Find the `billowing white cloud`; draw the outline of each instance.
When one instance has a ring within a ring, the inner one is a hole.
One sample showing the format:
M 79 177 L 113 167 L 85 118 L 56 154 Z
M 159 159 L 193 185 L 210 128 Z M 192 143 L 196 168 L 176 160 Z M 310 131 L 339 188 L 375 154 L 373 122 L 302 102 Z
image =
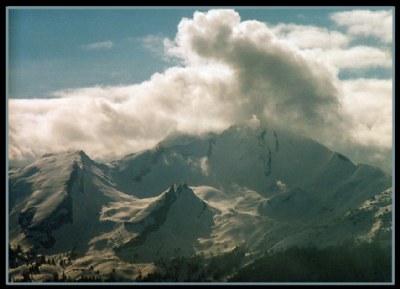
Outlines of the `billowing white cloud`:
M 336 116 L 338 106 L 335 80 L 326 69 L 312 61 L 306 61 L 295 51 L 278 42 L 271 30 L 263 23 L 256 21 L 247 21 L 241 22 L 239 14 L 231 10 L 212 10 L 206 14 L 195 12 L 193 19 L 183 19 L 178 27 L 178 33 L 175 39 L 175 45 L 171 45 L 169 52 L 183 58 L 186 64 L 194 66 L 200 64 L 220 63 L 227 66 L 234 73 L 235 79 L 232 85 L 237 86 L 235 95 L 231 95 L 229 101 L 239 104 L 242 117 L 249 118 L 254 114 L 259 118 L 267 117 L 269 121 L 280 123 L 292 123 L 297 129 L 302 131 L 306 130 L 316 122 L 325 123 L 328 127 Z
M 360 46 L 348 49 L 346 37 L 338 33 L 310 27 L 302 28 L 292 25 L 288 29 L 298 32 L 292 34 L 257 21 L 241 21 L 239 14 L 232 10 L 212 10 L 206 13 L 196 12 L 192 19 L 185 18 L 180 22 L 175 40 L 163 40 L 168 57 L 178 57 L 183 64 L 153 75 L 149 80 L 139 84 L 127 86 L 99 87 L 73 89 L 56 92 L 54 99 L 28 100 L 10 99 L 9 104 L 9 156 L 13 161 L 36 157 L 50 151 L 58 151 L 75 148 L 87 151 L 90 156 L 99 159 L 115 158 L 154 145 L 169 133 L 175 130 L 193 133 L 203 133 L 211 130 L 218 131 L 238 122 L 257 123 L 261 122 L 292 129 L 332 147 L 349 148 L 348 153 L 354 153 L 358 147 L 371 147 L 380 152 L 375 158 L 384 161 L 391 146 L 391 121 L 386 115 L 391 104 L 391 82 L 362 79 L 343 82 L 337 78 L 337 73 L 328 66 L 338 69 L 371 66 L 389 66 L 387 58 L 372 48 Z M 383 112 L 385 116 L 374 115 L 375 123 L 369 124 L 368 117 L 374 106 Z M 306 35 L 302 31 L 314 31 L 314 36 L 307 38 L 307 45 L 300 46 L 297 41 Z M 342 42 L 331 49 L 326 35 L 330 35 Z M 335 50 L 346 49 L 350 56 L 343 56 Z M 358 61 L 368 63 L 363 66 L 350 57 L 359 55 Z M 323 49 L 325 53 L 331 53 L 331 57 L 317 53 L 318 49 Z M 365 157 L 369 152 L 357 158 L 373 162 Z M 147 42 L 153 43 L 154 38 L 149 38 Z M 364 105 L 356 105 L 364 101 Z
M 392 10 L 381 10 L 377 11 L 363 10 L 350 10 L 352 11 L 338 12 L 331 14 L 331 19 L 337 23 L 338 25 L 346 27 L 348 34 L 354 37 L 358 37 L 373 36 L 378 38 L 383 42 L 388 43 L 392 42 Z
M 82 46 L 84 49 L 93 50 L 105 49 L 106 50 L 111 49 L 114 45 L 112 41 L 105 41 L 103 42 L 99 42 L 83 45 Z

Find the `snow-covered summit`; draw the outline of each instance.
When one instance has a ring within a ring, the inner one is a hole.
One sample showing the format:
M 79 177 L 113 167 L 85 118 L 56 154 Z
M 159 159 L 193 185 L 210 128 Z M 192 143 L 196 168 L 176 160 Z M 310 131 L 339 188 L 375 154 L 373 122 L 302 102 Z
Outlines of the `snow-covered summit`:
M 280 182 L 293 187 L 305 187 L 309 188 L 332 184 L 351 176 L 356 170 L 358 166 L 344 155 L 333 151 L 311 139 L 283 130 L 278 130 L 272 127 L 232 126 L 219 134 L 213 133 L 196 136 L 184 134 L 172 134 L 153 148 L 127 156 L 113 163 L 110 174 L 122 191 L 140 197 L 153 197 L 163 190 L 166 184 L 186 182 L 192 186 L 204 185 L 229 187 L 233 183 L 253 189 L 263 195 L 272 196 L 276 191 L 276 183 Z

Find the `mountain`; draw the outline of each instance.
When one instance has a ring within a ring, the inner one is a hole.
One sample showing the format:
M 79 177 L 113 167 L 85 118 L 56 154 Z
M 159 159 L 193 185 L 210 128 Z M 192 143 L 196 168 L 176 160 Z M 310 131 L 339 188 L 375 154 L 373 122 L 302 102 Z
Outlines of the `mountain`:
M 232 126 L 220 134 L 212 133 L 196 136 L 174 133 L 152 148 L 128 155 L 121 159 L 105 164 L 94 162 L 82 151 L 76 151 L 45 155 L 31 165 L 9 172 L 9 235 L 11 244 L 31 247 L 43 254 L 54 256 L 73 251 L 78 257 L 66 271 L 71 276 L 77 276 L 76 268 L 90 264 L 105 274 L 112 274 L 112 269 L 119 268 L 119 279 L 132 280 L 140 274 L 154 271 L 156 260 L 196 254 L 221 254 L 242 246 L 254 253 L 251 258 L 255 258 L 264 251 L 309 244 L 323 248 L 350 239 L 369 241 L 378 239 L 391 245 L 392 177 L 376 167 L 353 163 L 349 158 L 310 139 L 288 131 L 265 127 Z M 13 269 L 14 275 L 20 269 Z
M 125 194 L 118 191 L 113 183 L 104 176 L 104 166 L 93 161 L 82 151 L 74 151 L 57 154 L 47 154 L 33 164 L 13 172 L 9 175 L 10 227 L 10 239 L 15 239 L 24 244 L 47 248 L 46 252 L 63 252 L 66 248 L 71 249 L 74 243 L 84 243 L 106 224 L 100 224 L 98 214 L 104 204 L 115 201 L 130 201 L 136 198 Z M 72 234 L 78 237 L 72 241 L 65 238 L 66 235 L 70 236 Z
M 157 197 L 139 200 L 127 203 L 114 203 L 102 211 L 101 220 L 109 220 L 121 224 L 120 238 L 115 245 L 115 250 L 118 256 L 122 259 L 128 260 L 134 256 L 137 262 L 151 262 L 161 257 L 171 257 L 175 255 L 178 250 L 180 254 L 187 255 L 195 254 L 197 247 L 196 248 L 197 240 L 210 234 L 214 223 L 213 218 L 218 211 L 194 194 L 194 192 L 187 185 L 183 184 L 178 186 L 174 185 Z

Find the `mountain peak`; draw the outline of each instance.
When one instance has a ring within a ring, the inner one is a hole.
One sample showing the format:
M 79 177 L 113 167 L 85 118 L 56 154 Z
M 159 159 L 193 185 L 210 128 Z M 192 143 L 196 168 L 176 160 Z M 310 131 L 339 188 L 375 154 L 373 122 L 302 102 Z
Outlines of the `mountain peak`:
M 75 154 L 79 156 L 81 161 L 84 165 L 87 165 L 93 163 L 93 162 L 89 156 L 82 150 L 78 150 L 74 152 L 76 153 Z
M 194 192 L 193 191 L 186 183 L 181 183 L 183 184 L 172 184 L 168 190 L 167 189 L 166 194 L 174 194 L 176 197 L 186 192 L 193 194 L 195 196 Z
M 76 150 L 74 153 L 78 154 L 83 157 L 84 156 L 88 157 L 86 153 L 82 150 Z
M 64 152 L 56 153 L 47 153 L 43 155 L 42 156 L 38 161 L 39 163 L 43 164 L 48 163 L 52 163 L 56 160 L 57 162 L 61 162 L 65 164 L 70 163 L 77 163 L 77 165 L 81 168 L 85 167 L 86 166 L 90 166 L 93 162 L 93 160 L 82 150 L 69 150 Z
M 46 153 L 41 156 L 41 159 L 50 158 L 50 157 L 67 156 L 78 156 L 88 158 L 90 157 L 82 150 L 66 150 L 68 151 L 64 151 L 55 153 Z

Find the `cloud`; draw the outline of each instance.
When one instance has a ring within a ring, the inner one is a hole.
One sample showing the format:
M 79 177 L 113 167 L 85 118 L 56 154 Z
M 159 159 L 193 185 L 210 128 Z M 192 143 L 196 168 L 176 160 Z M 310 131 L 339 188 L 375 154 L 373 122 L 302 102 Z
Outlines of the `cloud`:
M 165 37 L 163 37 L 158 35 L 154 35 L 150 34 L 151 35 L 146 35 L 145 37 L 139 38 L 139 42 L 143 45 L 143 47 L 156 54 L 162 56 L 164 55 L 164 46 L 163 44 Z
M 308 25 L 301 25 L 282 23 L 269 27 L 281 43 L 298 50 L 301 55 L 312 60 L 316 60 L 327 67 L 332 73 L 337 74 L 343 69 L 360 70 L 375 68 L 390 68 L 392 65 L 392 55 L 391 47 L 387 46 L 391 41 L 391 29 L 392 16 L 391 11 L 384 11 L 353 10 L 349 11 L 330 14 L 331 19 L 336 23 L 348 27 L 346 35 L 341 32 L 320 27 Z M 381 38 L 384 43 L 377 43 L 373 46 L 361 45 L 353 45 L 353 40 L 360 37 L 367 37 L 374 36 Z M 374 26 L 371 30 L 369 26 Z
M 280 180 L 279 180 L 276 182 L 276 186 L 282 191 L 286 191 L 287 187 L 287 185 L 285 183 Z
M 176 130 L 195 133 L 200 133 L 212 130 L 220 130 L 226 128 L 234 119 L 231 108 L 220 101 L 213 99 L 214 94 L 224 95 L 230 91 L 227 73 L 224 69 L 220 69 L 213 67 L 205 67 L 201 71 L 193 68 L 171 68 L 163 74 L 154 74 L 152 79 L 139 85 L 112 87 L 98 87 L 66 90 L 55 93 L 58 98 L 50 99 L 9 99 L 9 106 L 9 156 L 11 160 L 32 159 L 50 151 L 61 151 L 71 149 L 82 149 L 86 151 L 93 157 L 99 159 L 107 159 L 119 157 L 154 145 L 172 131 Z
M 185 19 L 179 24 L 174 46 L 170 48 L 169 52 L 183 58 L 188 65 L 217 62 L 227 66 L 233 73 L 235 78 L 233 83 L 236 87 L 236 95 L 230 95 L 229 101 L 238 104 L 243 118 L 249 118 L 254 114 L 259 118 L 267 117 L 271 121 L 298 123 L 302 124 L 298 129 L 306 127 L 310 124 L 316 122 L 326 123 L 332 117 L 331 112 L 336 111 L 338 106 L 335 83 L 328 71 L 315 63 L 304 59 L 293 50 L 279 43 L 273 33 L 265 24 L 255 21 L 248 21 L 240 22 L 239 14 L 231 10 L 213 10 L 206 14 L 197 12 L 194 15 L 193 20 Z
M 382 163 L 388 159 L 388 152 L 391 148 L 391 119 L 387 117 L 391 111 L 391 82 L 364 79 L 341 81 L 330 66 L 338 70 L 359 65 L 351 56 L 363 55 L 357 61 L 366 61 L 370 65 L 389 65 L 385 57 L 378 58 L 379 51 L 362 46 L 347 48 L 347 40 L 338 33 L 311 27 L 288 26 L 295 34 L 287 33 L 259 21 L 241 21 L 239 14 L 232 10 L 211 10 L 206 13 L 196 12 L 192 19 L 184 18 L 179 24 L 175 40 L 162 40 L 168 57 L 177 57 L 181 64 L 155 74 L 147 81 L 135 85 L 82 88 L 57 91 L 54 99 L 43 100 L 9 99 L 9 154 L 11 161 L 37 157 L 49 151 L 59 151 L 73 148 L 85 150 L 92 157 L 99 159 L 112 159 L 152 146 L 174 130 L 200 134 L 211 130 L 220 131 L 235 123 L 261 123 L 285 128 L 311 137 L 334 149 L 339 148 L 348 151 L 350 155 L 373 163 L 378 159 Z M 294 44 L 306 35 L 302 31 L 314 31 L 315 35 L 301 49 Z M 327 34 L 342 39 L 342 43 L 330 49 Z M 335 50 L 346 49 L 350 55 L 341 62 L 341 55 Z M 321 54 L 317 57 L 316 49 L 322 49 L 327 53 L 331 53 L 331 59 Z M 368 114 L 373 114 L 374 123 L 369 123 Z M 365 154 L 360 155 L 358 148 L 364 148 Z M 373 54 L 372 60 L 366 58 L 369 52 Z M 146 42 L 160 41 L 151 37 Z M 311 42 L 318 42 L 320 46 L 313 46 Z M 306 54 L 309 49 L 314 55 Z
M 89 50 L 96 50 L 103 49 L 107 50 L 111 49 L 114 45 L 112 41 L 106 41 L 102 42 L 98 42 L 85 45 L 82 45 L 83 48 Z
M 140 44 L 141 46 L 163 61 L 169 64 L 170 65 L 176 64 L 176 59 L 165 53 L 166 47 L 165 43 L 168 43 L 170 40 L 167 38 L 160 35 L 156 35 L 150 34 L 143 37 L 136 39 Z
M 312 48 L 322 48 L 329 49 L 346 46 L 350 42 L 350 38 L 346 35 L 340 32 L 336 31 L 332 31 L 325 28 L 318 27 L 309 25 L 300 25 L 280 23 L 272 28 L 273 32 L 279 39 L 288 41 L 297 47 L 301 49 Z
M 375 37 L 379 39 L 385 43 L 392 43 L 392 11 L 390 10 L 373 11 L 367 10 L 353 10 L 351 11 L 341 12 L 337 12 L 330 15 L 330 18 L 339 25 L 347 28 L 347 33 L 354 37 L 367 37 L 371 36 Z
M 372 79 L 356 79 L 354 80 L 347 80 L 343 81 L 343 108 L 347 114 L 353 118 L 356 125 L 352 127 L 350 133 L 353 139 L 355 139 L 361 144 L 365 146 L 373 146 L 385 148 L 391 148 L 392 144 L 392 80 Z
M 346 115 L 348 125 L 345 132 L 335 143 L 335 149 L 349 156 L 356 162 L 367 163 L 381 168 L 387 172 L 391 172 L 392 166 L 392 79 L 360 79 L 343 80 L 342 84 L 342 89 L 341 98 L 343 115 Z
M 356 46 L 345 49 L 328 49 L 324 50 L 320 49 L 309 49 L 302 52 L 303 55 L 312 59 L 317 60 L 338 70 L 343 69 L 365 69 L 381 67 L 386 68 L 390 68 L 392 65 L 392 60 L 391 53 L 378 48 L 366 46 Z

